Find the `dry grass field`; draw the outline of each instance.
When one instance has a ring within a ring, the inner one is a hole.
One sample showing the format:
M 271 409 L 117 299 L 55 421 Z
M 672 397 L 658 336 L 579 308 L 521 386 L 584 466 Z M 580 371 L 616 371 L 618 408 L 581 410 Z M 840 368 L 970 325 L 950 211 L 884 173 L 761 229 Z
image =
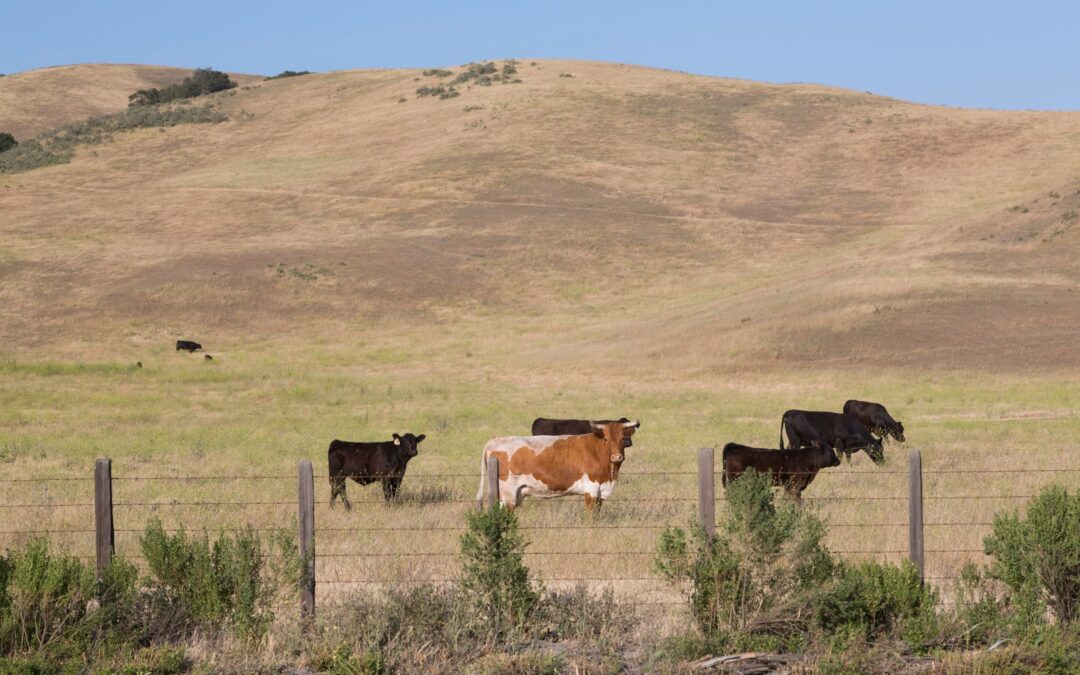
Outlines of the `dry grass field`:
M 613 500 L 591 521 L 576 501 L 526 502 L 521 511 L 537 573 L 547 580 L 623 577 L 620 593 L 660 588 L 649 566 L 658 526 L 687 524 L 693 511 L 695 448 L 735 441 L 775 447 L 781 413 L 791 407 L 838 410 L 848 397 L 883 401 L 908 429 L 908 447 L 921 449 L 926 472 L 928 575 L 945 578 L 972 559 L 995 509 L 1014 508 L 1050 480 L 1080 488 L 1080 262 L 1080 114 L 952 110 L 812 85 L 768 85 L 601 63 L 521 60 L 514 84 L 460 85 L 455 98 L 417 97 L 414 90 L 438 81 L 415 70 L 340 72 L 261 82 L 210 97 L 231 121 L 120 133 L 111 143 L 80 149 L 71 164 L 0 177 L 0 479 L 84 477 L 81 481 L 0 483 L 4 543 L 20 540 L 13 531 L 90 528 L 90 501 L 92 460 L 110 455 L 117 478 L 176 478 L 116 481 L 118 547 L 137 554 L 137 531 L 153 516 L 192 528 L 291 526 L 297 459 L 314 460 L 318 500 L 328 501 L 325 452 L 330 439 L 381 439 L 405 430 L 428 435 L 406 477 L 401 504 L 382 505 L 378 488 L 351 485 L 352 513 L 317 505 L 319 578 L 362 589 L 374 581 L 441 578 L 451 573 L 461 519 L 477 488 L 480 449 L 490 436 L 526 433 L 534 416 L 629 415 L 643 420 Z M 884 468 L 863 457 L 818 478 L 805 494 L 832 524 L 829 542 L 846 556 L 902 557 L 905 534 L 906 448 L 891 443 Z M 19 124 L 54 93 L 44 84 L 34 98 L 0 98 L 0 130 Z M 215 361 L 172 351 L 178 337 L 201 341 Z M 81 555 L 92 552 L 90 533 L 56 534 Z M 191 481 L 183 476 L 276 476 L 265 480 Z M 323 583 L 320 596 L 339 596 L 341 585 Z M 117 80 L 115 95 L 146 85 Z M 662 591 L 641 596 L 657 603 L 673 599 Z M 98 78 L 102 66 L 77 71 Z

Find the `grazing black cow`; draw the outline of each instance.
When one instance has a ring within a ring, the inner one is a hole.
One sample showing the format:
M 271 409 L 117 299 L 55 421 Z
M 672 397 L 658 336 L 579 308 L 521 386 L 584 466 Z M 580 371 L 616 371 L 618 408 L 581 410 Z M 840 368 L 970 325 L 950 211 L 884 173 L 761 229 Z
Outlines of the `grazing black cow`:
M 417 455 L 419 443 L 425 439 L 424 433 L 418 436 L 408 433 L 400 435 L 395 433 L 392 441 L 376 442 L 352 442 L 333 439 L 328 449 L 329 478 L 331 487 L 331 509 L 339 493 L 346 509 L 352 509 L 346 495 L 346 478 L 351 478 L 362 486 L 377 481 L 381 482 L 385 499 L 389 501 L 396 496 L 409 461 Z
M 204 360 L 207 361 L 212 361 L 213 359 L 212 355 L 207 354 L 204 356 Z
M 617 420 L 595 420 L 537 418 L 532 424 L 531 436 L 549 435 L 581 435 L 593 433 L 594 425 L 605 425 L 616 422 L 625 424 L 631 421 L 624 417 Z M 630 435 L 624 435 L 623 440 L 623 448 L 632 447 L 633 443 Z
M 877 465 L 885 462 L 881 441 L 874 437 L 870 433 L 856 417 L 842 413 L 790 410 L 784 413 L 781 424 L 780 447 L 784 448 L 783 437 L 785 430 L 789 441 L 788 448 L 810 447 L 812 441 L 818 441 L 833 448 L 838 452 L 844 453 L 849 461 L 851 454 L 862 449 Z
M 177 340 L 176 345 L 176 351 L 182 351 L 180 350 L 191 352 L 202 350 L 201 344 L 193 341 L 181 340 Z
M 753 469 L 760 473 L 769 473 L 774 484 L 789 491 L 797 500 L 801 500 L 801 494 L 822 469 L 838 466 L 840 461 L 833 449 L 827 445 L 815 440 L 811 442 L 809 448 L 779 450 L 754 448 L 730 442 L 724 446 L 722 455 L 724 472 L 721 480 L 724 486 L 747 470 Z
M 854 400 L 849 400 L 844 404 L 843 412 L 855 417 L 870 431 L 884 439 L 889 436 L 900 442 L 905 442 L 903 423 L 892 418 L 884 406 L 878 403 Z

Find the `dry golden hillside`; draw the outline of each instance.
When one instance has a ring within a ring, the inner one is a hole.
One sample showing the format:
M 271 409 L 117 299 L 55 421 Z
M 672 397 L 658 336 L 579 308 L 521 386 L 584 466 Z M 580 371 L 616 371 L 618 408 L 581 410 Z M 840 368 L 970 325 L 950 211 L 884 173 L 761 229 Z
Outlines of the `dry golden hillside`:
M 0 347 L 6 353 L 137 354 L 140 346 L 185 336 L 212 336 L 218 345 L 253 341 L 411 339 L 421 342 L 479 341 L 540 373 L 551 364 L 619 363 L 643 375 L 818 366 L 1023 370 L 1080 367 L 1080 225 L 1080 113 L 999 112 L 932 107 L 821 86 L 760 84 L 613 64 L 523 60 L 512 84 L 458 85 L 456 98 L 417 97 L 416 88 L 441 82 L 416 70 L 348 71 L 261 82 L 212 97 L 230 122 L 125 132 L 106 145 L 80 148 L 71 164 L 0 177 Z M 45 82 L 34 96 L 50 99 Z
M 190 69 L 154 66 L 115 64 L 85 64 L 32 70 L 0 77 L 0 131 L 11 133 L 21 141 L 54 127 L 126 108 L 129 96 L 138 89 L 161 87 L 179 82 L 192 73 Z M 260 79 L 252 76 L 234 75 L 236 82 L 246 83 Z

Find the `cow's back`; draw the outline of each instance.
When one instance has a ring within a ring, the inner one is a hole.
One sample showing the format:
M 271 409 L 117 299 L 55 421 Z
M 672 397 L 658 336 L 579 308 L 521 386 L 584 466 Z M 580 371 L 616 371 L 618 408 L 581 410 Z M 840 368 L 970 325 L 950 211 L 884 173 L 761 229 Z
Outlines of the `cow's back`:
M 592 429 L 592 423 L 588 420 L 555 419 L 543 418 L 538 418 L 532 423 L 531 434 L 535 436 L 576 435 L 580 435 L 591 433 Z

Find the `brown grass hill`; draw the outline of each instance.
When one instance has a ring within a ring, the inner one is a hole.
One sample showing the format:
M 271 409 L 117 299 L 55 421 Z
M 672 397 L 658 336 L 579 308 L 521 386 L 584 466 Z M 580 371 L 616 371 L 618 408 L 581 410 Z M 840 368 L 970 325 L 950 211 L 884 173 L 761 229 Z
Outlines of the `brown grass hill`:
M 190 69 L 140 65 L 110 64 L 82 64 L 30 70 L 0 77 L 0 131 L 11 133 L 20 141 L 53 128 L 91 117 L 121 110 L 128 105 L 128 96 L 140 89 L 166 86 L 180 82 L 192 73 Z M 247 83 L 261 79 L 253 76 L 231 75 L 239 83 Z
M 105 145 L 79 149 L 71 164 L 0 176 L 0 342 L 9 353 L 87 353 L 104 336 L 121 346 L 181 333 L 234 341 L 276 339 L 337 341 L 382 335 L 428 344 L 489 340 L 493 350 L 522 364 L 613 365 L 660 373 L 808 367 L 991 369 L 1018 370 L 1080 367 L 1080 225 L 1080 113 L 1007 112 L 934 107 L 816 85 L 772 85 L 605 63 L 562 61 L 499 62 L 490 74 L 477 69 L 347 71 L 261 82 L 210 98 L 230 121 L 124 132 Z

